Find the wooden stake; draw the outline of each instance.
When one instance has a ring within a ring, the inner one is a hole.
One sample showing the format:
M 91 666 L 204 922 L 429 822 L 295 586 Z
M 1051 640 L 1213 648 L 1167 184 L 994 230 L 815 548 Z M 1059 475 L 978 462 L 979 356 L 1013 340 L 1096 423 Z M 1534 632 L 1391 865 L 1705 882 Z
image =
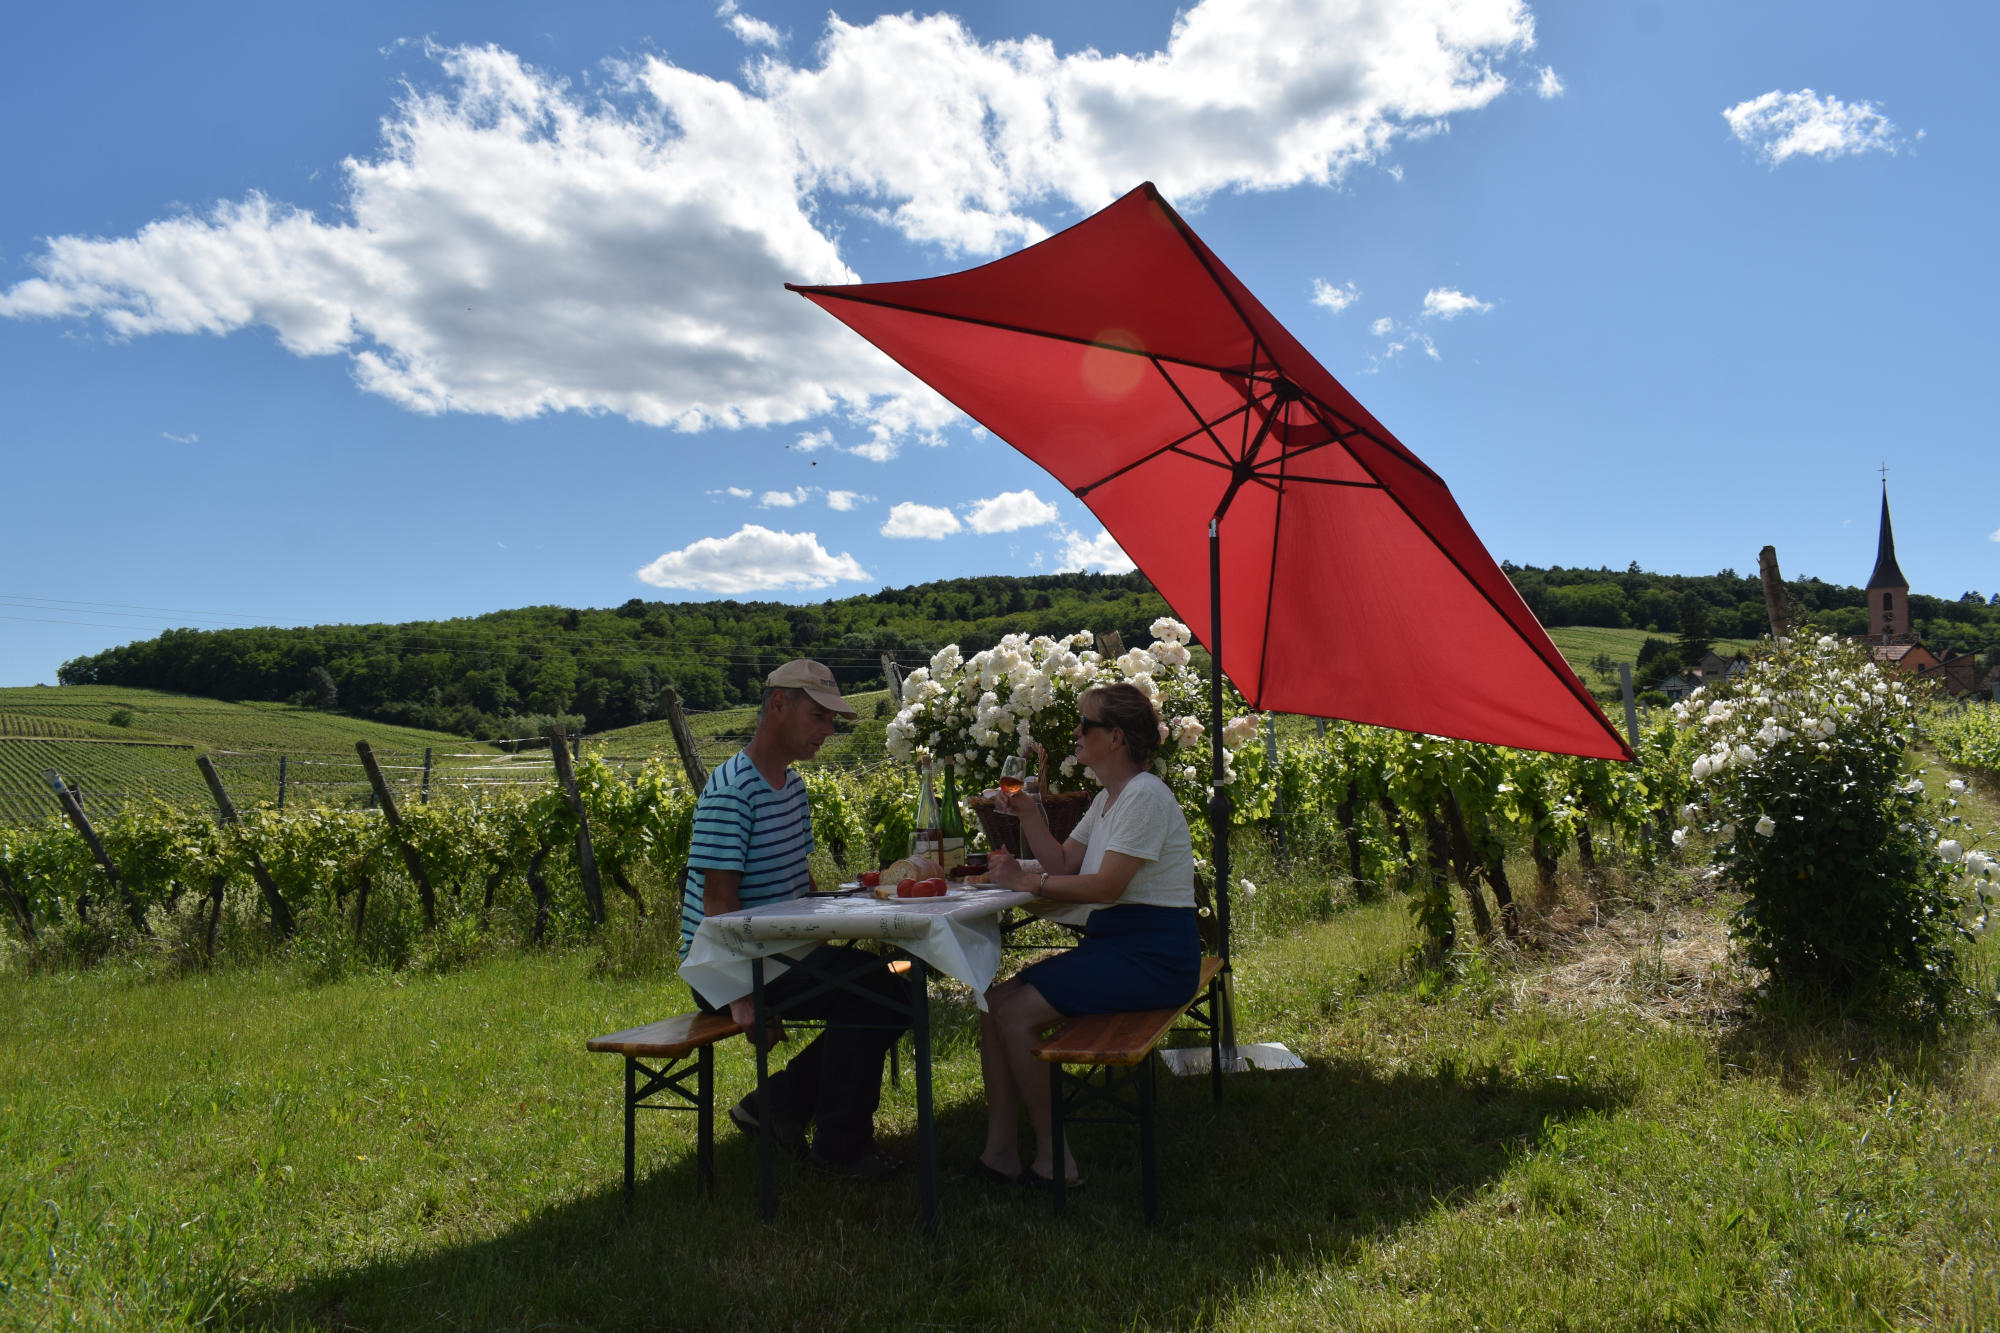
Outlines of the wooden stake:
M 1783 583 L 1774 546 L 1767 545 L 1760 551 L 1759 568 L 1771 631 L 1774 639 L 1786 638 L 1789 633 L 1789 620 Z
M 577 820 L 576 846 L 579 872 L 593 923 L 604 924 L 606 916 L 600 872 L 589 829 L 587 814 L 576 779 L 571 752 L 565 740 L 564 728 L 558 723 L 549 730 L 551 749 L 561 787 Z
M 144 911 L 129 886 L 119 874 L 115 865 L 84 812 L 76 790 L 72 789 L 54 768 L 44 770 L 44 776 L 54 791 L 64 814 L 87 844 L 115 890 L 119 894 L 128 915 L 139 930 L 148 934 Z
M 418 887 L 426 930 L 436 927 L 436 910 L 434 892 L 416 849 L 404 838 L 400 813 L 368 742 L 357 739 L 355 746 L 378 803 L 395 835 L 395 841 L 412 880 Z
M 682 764 L 692 790 L 698 794 L 705 788 L 707 773 L 699 755 L 693 733 L 682 711 L 678 694 L 672 687 L 667 687 L 662 692 L 672 735 Z
M 252 875 L 264 896 L 271 913 L 274 927 L 287 938 L 295 931 L 295 920 L 292 912 L 258 853 L 252 847 L 244 847 Z M 222 824 L 226 826 L 239 824 L 239 817 L 209 757 L 203 754 L 196 757 L 196 763 L 208 785 L 219 810 Z

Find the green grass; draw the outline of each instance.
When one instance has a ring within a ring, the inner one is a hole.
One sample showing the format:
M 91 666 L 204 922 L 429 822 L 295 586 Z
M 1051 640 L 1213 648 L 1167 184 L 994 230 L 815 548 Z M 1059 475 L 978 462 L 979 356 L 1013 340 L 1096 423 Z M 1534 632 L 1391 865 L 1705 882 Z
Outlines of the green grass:
M 687 1007 L 655 941 L 628 921 L 611 947 L 495 957 L 445 976 L 361 974 L 318 986 L 268 962 L 163 982 L 130 963 L 63 975 L 0 975 L 10 1032 L 0 1056 L 0 1326 L 909 1328 L 1532 1329 L 1991 1328 L 2000 1323 L 2000 1063 L 1989 1026 L 1930 1041 L 1823 1022 L 1676 1023 L 1649 1004 L 1643 956 L 1608 962 L 1631 981 L 1607 1003 L 1549 989 L 1573 953 L 1473 960 L 1458 977 L 1407 970 L 1412 928 L 1400 902 L 1350 907 L 1323 921 L 1295 908 L 1319 889 L 1250 859 L 1263 891 L 1243 906 L 1242 1035 L 1286 1042 L 1309 1062 L 1304 1072 L 1234 1077 L 1219 1109 L 1200 1080 L 1165 1080 L 1161 1099 L 1162 1225 L 1143 1227 L 1131 1132 L 1086 1125 L 1075 1140 L 1090 1185 L 1060 1222 L 1034 1197 L 948 1183 L 940 1238 L 922 1238 L 913 1180 L 866 1187 L 785 1169 L 775 1226 L 757 1217 L 752 1146 L 723 1127 L 714 1200 L 694 1196 L 690 1116 L 642 1116 L 638 1205 L 620 1206 L 618 1061 L 582 1051 L 584 1038 Z M 970 1007 L 941 1000 L 937 1098 L 944 1169 L 972 1158 L 983 1128 Z M 907 1073 L 880 1116 L 891 1151 L 912 1151 L 913 1102 Z M 753 1077 L 740 1042 L 721 1052 L 720 1097 L 739 1096 Z M 1696 898 L 1651 905 L 1711 929 L 1722 905 Z

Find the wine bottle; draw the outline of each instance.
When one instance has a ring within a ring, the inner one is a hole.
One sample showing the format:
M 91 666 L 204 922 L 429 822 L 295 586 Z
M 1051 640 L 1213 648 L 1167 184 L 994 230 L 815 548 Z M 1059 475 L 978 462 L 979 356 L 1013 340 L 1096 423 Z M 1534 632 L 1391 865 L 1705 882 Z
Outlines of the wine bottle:
M 911 856 L 923 856 L 941 864 L 941 817 L 933 783 L 933 762 L 926 759 L 923 769 L 912 837 Z
M 940 852 L 939 863 L 947 870 L 964 863 L 966 856 L 966 829 L 956 790 L 953 764 L 945 760 L 940 821 Z

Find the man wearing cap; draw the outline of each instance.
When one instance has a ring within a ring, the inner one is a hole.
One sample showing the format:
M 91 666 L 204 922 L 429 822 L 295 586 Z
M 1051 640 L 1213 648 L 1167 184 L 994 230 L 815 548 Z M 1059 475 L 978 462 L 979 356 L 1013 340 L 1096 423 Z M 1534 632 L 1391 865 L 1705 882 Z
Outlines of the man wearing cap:
M 755 733 L 747 745 L 711 773 L 696 807 L 682 907 L 682 959 L 704 917 L 799 897 L 814 887 L 807 861 L 814 845 L 807 789 L 790 764 L 813 757 L 835 729 L 836 716 L 854 716 L 827 666 L 802 658 L 787 663 L 768 675 Z M 885 1057 L 909 1022 L 907 983 L 888 972 L 887 960 L 850 946 L 821 945 L 764 987 L 767 1009 L 833 1023 L 766 1081 L 772 1104 L 772 1129 L 780 1144 L 829 1171 L 866 1178 L 888 1175 L 902 1165 L 875 1150 L 873 1128 Z M 783 1039 L 782 1027 L 756 1035 L 751 997 L 732 1000 L 727 1008 L 752 1041 Z M 747 1132 L 759 1131 L 763 1112 L 754 1090 L 728 1112 L 733 1123 Z M 866 993 L 844 989 L 800 999 L 831 973 L 843 975 L 858 968 L 862 974 L 848 981 Z M 697 992 L 696 999 L 708 1013 L 717 1009 Z M 816 1131 L 808 1148 L 807 1125 Z

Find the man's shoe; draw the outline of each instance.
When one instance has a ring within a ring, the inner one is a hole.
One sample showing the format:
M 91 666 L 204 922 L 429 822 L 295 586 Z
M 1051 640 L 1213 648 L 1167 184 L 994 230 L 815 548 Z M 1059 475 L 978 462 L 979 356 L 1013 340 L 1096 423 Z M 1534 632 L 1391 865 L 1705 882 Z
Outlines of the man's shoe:
M 772 1128 L 775 1141 L 780 1149 L 797 1158 L 806 1158 L 809 1154 L 805 1121 L 780 1111 L 774 1116 Z M 742 1132 L 755 1138 L 761 1131 L 762 1123 L 756 1108 L 754 1090 L 731 1107 L 727 1113 L 728 1119 Z
M 880 1180 L 894 1175 L 906 1169 L 907 1163 L 869 1148 L 856 1158 L 843 1162 L 832 1162 L 821 1156 L 817 1150 L 812 1151 L 808 1159 L 813 1168 L 831 1174 L 866 1180 Z

